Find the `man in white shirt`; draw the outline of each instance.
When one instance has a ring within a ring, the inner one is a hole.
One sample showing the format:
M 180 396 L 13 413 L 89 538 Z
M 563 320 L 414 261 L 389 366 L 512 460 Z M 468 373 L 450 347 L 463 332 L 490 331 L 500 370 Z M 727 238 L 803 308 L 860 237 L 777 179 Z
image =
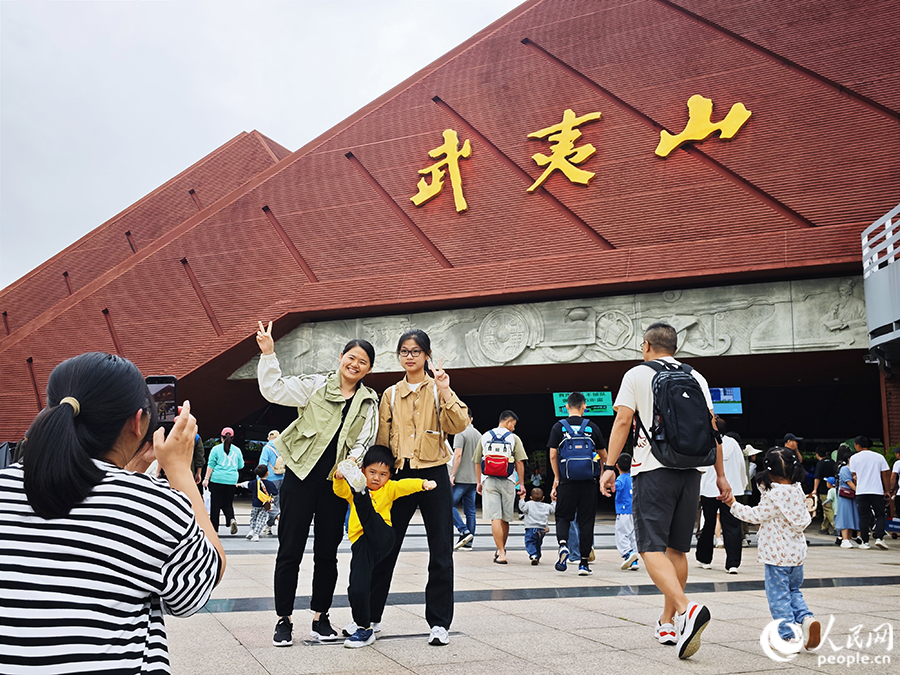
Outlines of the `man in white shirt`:
M 712 467 L 706 467 L 701 479 L 700 494 L 700 502 L 704 519 L 704 526 L 698 537 L 695 555 L 700 567 L 710 570 L 714 551 L 716 519 L 718 513 L 721 524 L 722 536 L 726 555 L 725 569 L 728 574 L 737 574 L 741 564 L 743 531 L 742 523 L 731 513 L 731 509 L 723 502 L 718 499 L 719 489 L 716 484 L 716 474 Z M 746 466 L 743 452 L 735 439 L 727 435 L 723 435 L 722 442 L 723 463 L 725 474 L 734 495 L 743 495 L 747 480 Z M 724 419 L 716 416 L 716 427 L 720 433 L 726 434 L 728 428 Z
M 710 614 L 706 607 L 689 601 L 684 592 L 688 575 L 687 553 L 690 547 L 699 496 L 700 472 L 696 469 L 677 469 L 664 466 L 652 453 L 650 442 L 642 431 L 633 452 L 633 512 L 639 552 L 654 583 L 665 596 L 663 612 L 657 622 L 656 637 L 662 644 L 677 644 L 678 658 L 688 658 L 699 649 L 701 633 L 709 622 Z M 629 370 L 624 376 L 614 407 L 616 415 L 609 441 L 607 462 L 600 480 L 600 491 L 608 497 L 615 481 L 614 465 L 631 431 L 635 413 L 649 422 L 653 419 L 653 402 L 652 383 L 655 373 L 654 369 L 639 365 Z M 680 366 L 674 357 L 677 348 L 677 332 L 667 323 L 654 323 L 646 330 L 641 346 L 644 362 L 661 359 Z M 726 500 L 732 492 L 724 472 L 721 444 L 717 444 L 715 467 L 719 499 Z M 690 372 L 701 386 L 709 413 L 713 415 L 711 399 L 706 381 L 695 369 Z
M 882 549 L 889 548 L 883 540 L 885 533 L 885 500 L 890 498 L 890 471 L 886 460 L 883 455 L 870 451 L 871 443 L 866 436 L 858 436 L 853 440 L 857 451 L 850 459 L 849 467 L 856 485 L 856 503 L 859 515 L 860 533 L 864 543 L 860 545 L 860 549 L 869 549 L 869 535 L 874 511 L 874 528 L 875 546 Z

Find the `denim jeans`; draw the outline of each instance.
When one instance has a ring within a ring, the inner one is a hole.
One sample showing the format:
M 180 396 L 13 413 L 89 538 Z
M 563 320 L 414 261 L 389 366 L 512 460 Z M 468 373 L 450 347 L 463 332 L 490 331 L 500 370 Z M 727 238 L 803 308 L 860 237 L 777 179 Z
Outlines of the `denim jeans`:
M 787 639 L 794 636 L 789 624 L 801 624 L 804 618 L 813 616 L 804 600 L 800 589 L 803 581 L 803 566 L 783 567 L 765 564 L 765 589 L 771 615 L 775 619 L 783 620 L 778 629 L 781 639 Z
M 530 559 L 532 556 L 540 560 L 541 554 L 541 547 L 545 532 L 544 528 L 525 528 L 525 547 Z
M 467 532 L 475 535 L 476 519 L 476 484 L 458 483 L 453 486 L 452 501 L 453 506 L 452 513 L 454 525 L 461 534 Z M 457 506 L 462 503 L 463 512 L 465 515 L 465 523 L 460 515 Z

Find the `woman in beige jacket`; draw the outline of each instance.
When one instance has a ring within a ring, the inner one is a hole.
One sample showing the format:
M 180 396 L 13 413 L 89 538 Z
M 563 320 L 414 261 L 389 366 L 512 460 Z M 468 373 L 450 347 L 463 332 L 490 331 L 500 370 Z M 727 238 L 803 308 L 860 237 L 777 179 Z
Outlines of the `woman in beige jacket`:
M 440 366 L 432 370 L 430 338 L 422 330 L 412 329 L 400 336 L 397 353 L 406 376 L 383 393 L 380 404 L 377 444 L 389 446 L 395 458 L 395 477 L 436 481 L 436 489 L 403 497 L 393 504 L 392 517 L 396 540 L 393 552 L 374 569 L 371 608 L 373 627 L 378 631 L 393 572 L 406 531 L 413 514 L 418 507 L 424 522 L 429 550 L 428 580 L 425 588 L 426 606 L 425 617 L 431 628 L 429 643 L 436 646 L 449 644 L 448 632 L 453 616 L 453 568 L 452 553 L 453 531 L 451 510 L 452 490 L 446 465 L 453 457 L 445 442 L 446 435 L 462 432 L 468 426 L 468 408 L 451 389 L 449 376 Z

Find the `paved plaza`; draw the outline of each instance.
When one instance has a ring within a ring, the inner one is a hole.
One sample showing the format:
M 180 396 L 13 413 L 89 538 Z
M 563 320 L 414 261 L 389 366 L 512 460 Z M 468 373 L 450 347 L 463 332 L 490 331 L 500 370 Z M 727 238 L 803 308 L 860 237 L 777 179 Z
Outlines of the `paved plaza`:
M 896 673 L 900 658 L 893 646 L 893 630 L 900 627 L 900 540 L 887 539 L 890 550 L 844 550 L 834 545 L 834 538 L 818 534 L 817 522 L 807 532 L 811 544 L 805 566 L 804 598 L 825 629 L 833 615 L 833 624 L 816 653 L 803 652 L 786 662 L 775 662 L 763 653 L 759 636 L 770 620 L 763 583 L 763 566 L 756 562 L 756 547 L 745 548 L 739 575 L 724 573 L 724 550 L 716 549 L 712 570 L 699 570 L 691 553 L 688 595 L 694 601 L 707 604 L 713 616 L 700 649 L 690 660 L 678 661 L 674 647 L 658 645 L 652 632 L 663 601 L 645 571 L 621 571 L 614 543 L 614 516 L 598 516 L 595 539 L 597 559 L 590 577 L 578 577 L 576 564 L 563 574 L 553 570 L 555 538 L 548 534 L 542 564 L 531 566 L 524 550 L 522 523 L 511 524 L 508 566 L 492 564 L 493 547 L 489 524 L 480 517 L 473 550 L 455 553 L 455 614 L 449 647 L 427 645 L 428 627 L 423 617 L 427 554 L 423 525 L 417 515 L 404 542 L 378 640 L 371 646 L 351 651 L 338 644 L 312 644 L 307 641 L 312 615 L 308 610 L 311 568 L 311 538 L 303 561 L 294 616 L 294 646 L 276 649 L 271 643 L 275 620 L 272 586 L 276 538 L 251 543 L 245 539 L 250 511 L 246 504 L 236 504 L 240 532 L 222 537 L 229 561 L 226 576 L 203 611 L 188 619 L 167 618 L 171 664 L 174 674 L 201 674 L 374 673 L 461 674 L 599 673 L 618 674 L 665 672 L 698 674 L 787 672 L 796 673 Z M 351 619 L 346 593 L 350 556 L 347 539 L 339 551 L 340 574 L 331 620 L 338 629 Z

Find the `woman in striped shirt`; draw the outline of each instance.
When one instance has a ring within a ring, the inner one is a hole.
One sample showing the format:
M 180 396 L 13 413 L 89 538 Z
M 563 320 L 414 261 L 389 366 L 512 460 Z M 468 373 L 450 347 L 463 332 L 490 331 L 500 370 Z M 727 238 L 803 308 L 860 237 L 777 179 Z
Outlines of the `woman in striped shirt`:
M 225 569 L 225 557 L 190 472 L 196 424 L 187 401 L 168 436 L 158 428 L 150 394 L 138 369 L 127 359 L 104 353 L 89 353 L 67 360 L 52 371 L 47 386 L 48 407 L 39 414 L 27 432 L 23 462 L 0 471 L 0 629 L 0 673 L 169 673 L 163 612 L 185 617 L 202 608 Z M 167 476 L 168 485 L 141 473 L 155 457 Z

